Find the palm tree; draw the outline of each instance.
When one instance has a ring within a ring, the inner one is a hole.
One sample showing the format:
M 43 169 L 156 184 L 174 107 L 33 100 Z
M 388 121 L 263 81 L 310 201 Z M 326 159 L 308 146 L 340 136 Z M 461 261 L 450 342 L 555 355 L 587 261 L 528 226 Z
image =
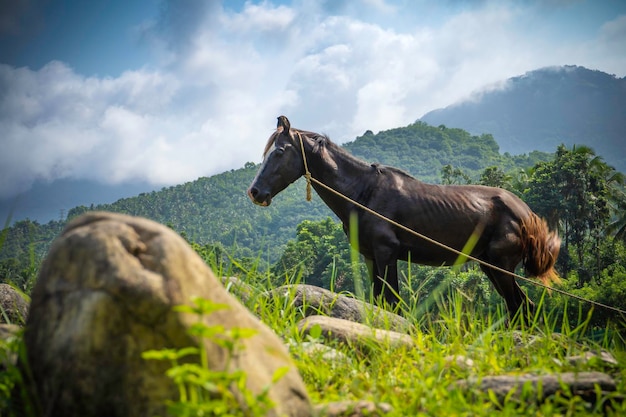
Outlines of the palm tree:
M 612 215 L 606 230 L 607 235 L 612 235 L 614 239 L 622 241 L 626 243 L 626 191 L 623 186 L 624 184 L 624 175 L 620 173 L 621 179 L 621 183 L 617 183 L 612 188 L 610 203 Z

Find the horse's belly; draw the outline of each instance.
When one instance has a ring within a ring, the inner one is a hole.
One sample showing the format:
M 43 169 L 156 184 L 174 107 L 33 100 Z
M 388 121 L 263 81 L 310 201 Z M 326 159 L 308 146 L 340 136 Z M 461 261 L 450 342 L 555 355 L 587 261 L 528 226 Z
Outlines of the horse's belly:
M 458 262 L 460 255 L 457 253 L 463 250 L 466 243 L 443 243 L 446 247 L 442 247 L 432 243 L 424 242 L 417 245 L 410 245 L 404 246 L 400 253 L 399 259 L 415 263 L 433 266 L 452 265 Z M 484 249 L 484 242 L 479 242 L 471 249 L 471 256 L 478 256 Z M 463 261 L 467 261 L 466 257 Z
M 403 254 L 399 258 L 399 260 L 425 265 L 434 266 L 440 266 L 453 265 L 459 256 L 453 252 L 436 250 L 428 251 L 421 250 L 419 251 L 409 251 Z

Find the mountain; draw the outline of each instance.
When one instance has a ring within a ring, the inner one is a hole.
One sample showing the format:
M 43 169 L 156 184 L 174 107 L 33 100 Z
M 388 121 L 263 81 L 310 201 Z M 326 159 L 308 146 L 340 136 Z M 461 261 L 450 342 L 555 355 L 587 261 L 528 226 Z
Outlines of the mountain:
M 539 69 L 507 80 L 503 83 L 486 89 L 459 103 L 427 113 L 420 120 L 435 126 L 442 125 L 462 128 L 475 135 L 490 133 L 495 137 L 502 151 L 516 154 L 536 150 L 552 152 L 562 143 L 569 147 L 578 144 L 588 145 L 609 164 L 614 166 L 618 171 L 626 172 L 626 79 L 577 66 L 564 66 Z
M 11 198 L 0 199 L 0 221 L 4 224 L 8 219 L 12 223 L 20 220 L 29 219 L 43 223 L 56 219 L 64 220 L 68 211 L 77 206 L 111 203 L 121 198 L 134 196 L 142 192 L 148 192 L 157 189 L 154 185 L 141 182 L 111 185 L 89 180 L 60 179 L 52 182 L 37 181 L 31 189 Z

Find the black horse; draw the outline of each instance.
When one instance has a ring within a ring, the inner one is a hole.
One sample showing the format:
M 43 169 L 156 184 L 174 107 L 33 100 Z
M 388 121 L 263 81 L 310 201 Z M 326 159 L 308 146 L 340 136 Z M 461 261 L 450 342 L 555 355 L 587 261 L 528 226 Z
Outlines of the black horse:
M 504 189 L 474 185 L 433 185 L 424 183 L 396 168 L 367 163 L 356 158 L 329 140 L 327 136 L 291 128 L 287 117 L 279 116 L 276 130 L 270 137 L 265 149 L 263 162 L 247 193 L 255 204 L 268 206 L 274 196 L 307 172 L 314 178 L 313 187 L 322 199 L 343 223 L 344 230 L 348 235 L 351 213 L 357 214 L 359 250 L 366 260 L 374 286 L 374 295 L 378 302 L 383 301 L 395 306 L 398 301 L 397 260 L 409 260 L 416 263 L 438 266 L 455 264 L 458 254 L 424 239 L 367 211 L 319 184 L 323 184 L 356 202 L 406 227 L 445 245 L 461 251 L 473 234 L 477 239 L 469 255 L 500 269 L 489 268 L 481 263 L 481 267 L 505 302 L 511 318 L 525 306 L 531 309 L 533 305 L 508 271 L 513 271 L 522 261 L 527 274 L 538 278 L 548 285 L 558 279 L 554 266 L 560 247 L 560 238 L 522 200 Z

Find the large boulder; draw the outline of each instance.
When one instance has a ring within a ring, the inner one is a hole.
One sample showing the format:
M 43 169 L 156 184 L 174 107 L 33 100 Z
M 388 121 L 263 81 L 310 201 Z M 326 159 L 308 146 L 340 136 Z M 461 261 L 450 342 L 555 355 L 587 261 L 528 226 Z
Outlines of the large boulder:
M 242 370 L 247 374 L 246 387 L 252 394 L 259 394 L 269 386 L 269 397 L 273 405 L 267 416 L 310 416 L 312 410 L 303 382 L 281 340 L 229 294 L 199 256 L 172 230 L 149 220 L 111 213 L 93 212 L 72 221 L 52 245 L 32 294 L 32 301 L 24 337 L 34 392 L 41 407 L 41 415 L 72 417 L 107 416 L 149 416 L 166 414 L 166 400 L 178 400 L 178 389 L 164 373 L 171 364 L 142 358 L 143 351 L 167 348 L 178 349 L 199 344 L 206 351 L 210 370 Z M 227 309 L 204 316 L 201 320 L 207 326 L 222 325 L 226 330 L 234 328 L 252 329 L 257 333 L 242 340 L 242 349 L 230 359 L 230 369 L 225 369 L 229 353 L 226 348 L 210 339 L 197 340 L 189 335 L 188 329 L 200 320 L 197 315 L 179 311 L 173 307 L 188 304 L 196 297 L 227 305 Z M 272 378 L 286 369 L 286 374 L 275 383 Z M 246 407 L 241 392 L 232 394 Z

